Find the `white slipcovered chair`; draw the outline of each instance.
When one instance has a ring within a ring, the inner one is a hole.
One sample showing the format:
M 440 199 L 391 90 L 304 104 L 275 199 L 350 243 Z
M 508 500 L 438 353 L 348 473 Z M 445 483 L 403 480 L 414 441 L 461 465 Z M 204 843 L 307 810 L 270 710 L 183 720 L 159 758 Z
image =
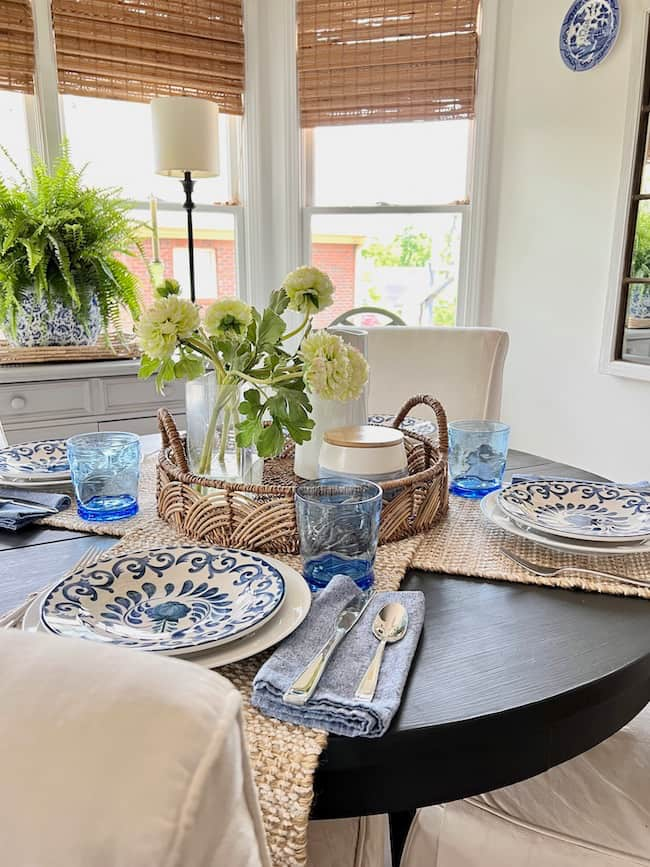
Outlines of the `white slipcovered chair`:
M 191 663 L 66 639 L 0 629 L 0 862 L 7 867 L 226 867 L 270 867 L 259 808 L 246 753 L 240 715 L 240 694 L 222 677 Z
M 501 405 L 503 371 L 509 340 L 506 332 L 492 328 L 437 327 L 382 327 L 368 329 L 368 360 L 370 365 L 369 410 L 371 414 L 395 411 L 410 397 L 418 393 L 432 394 L 441 401 L 450 420 L 466 418 L 499 420 Z
M 650 710 L 649 706 L 622 730 L 591 750 L 530 780 L 483 795 L 439 807 L 429 807 L 419 811 L 411 828 L 400 867 L 629 867 L 650 864 Z
M 271 866 L 245 747 L 239 692 L 222 676 L 188 662 L 74 640 L 0 629 L 0 863 L 5 867 L 265 867 Z M 309 867 L 383 867 L 386 827 L 384 816 L 309 824 Z

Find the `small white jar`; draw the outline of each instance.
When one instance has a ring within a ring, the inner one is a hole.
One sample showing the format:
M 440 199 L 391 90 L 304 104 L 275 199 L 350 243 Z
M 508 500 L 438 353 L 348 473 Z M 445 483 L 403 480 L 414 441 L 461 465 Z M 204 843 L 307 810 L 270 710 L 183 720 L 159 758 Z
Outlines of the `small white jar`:
M 322 478 L 330 476 L 350 476 L 378 482 L 404 477 L 408 472 L 408 464 L 402 431 L 382 426 L 363 425 L 329 429 L 324 435 L 319 457 L 319 476 Z

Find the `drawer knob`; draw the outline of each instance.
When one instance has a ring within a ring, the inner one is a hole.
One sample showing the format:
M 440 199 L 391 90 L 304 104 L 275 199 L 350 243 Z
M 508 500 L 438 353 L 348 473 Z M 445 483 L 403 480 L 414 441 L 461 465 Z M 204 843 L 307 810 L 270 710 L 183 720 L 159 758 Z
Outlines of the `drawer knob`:
M 11 408 L 15 410 L 19 410 L 25 407 L 26 403 L 26 399 L 21 396 L 15 396 L 11 398 L 10 403 Z

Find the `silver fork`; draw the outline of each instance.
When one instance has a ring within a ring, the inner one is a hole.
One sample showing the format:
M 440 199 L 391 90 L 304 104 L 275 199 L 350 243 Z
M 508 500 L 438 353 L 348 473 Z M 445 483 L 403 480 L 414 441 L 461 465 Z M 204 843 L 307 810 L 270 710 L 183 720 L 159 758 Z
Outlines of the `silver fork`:
M 541 577 L 555 577 L 562 574 L 569 573 L 583 574 L 637 587 L 645 587 L 650 588 L 650 581 L 645 581 L 641 579 L 635 579 L 602 571 L 572 566 L 555 567 L 547 566 L 531 563 L 508 549 L 500 548 L 501 552 L 512 561 L 531 573 Z
M 33 602 L 44 590 L 39 590 L 29 594 L 22 603 L 0 617 L 0 628 L 14 628 L 22 619 L 27 610 Z M 73 567 L 66 571 L 61 578 L 64 578 L 99 558 L 102 552 L 101 548 L 97 546 L 90 546 L 84 553 Z M 62 579 L 58 578 L 57 582 Z

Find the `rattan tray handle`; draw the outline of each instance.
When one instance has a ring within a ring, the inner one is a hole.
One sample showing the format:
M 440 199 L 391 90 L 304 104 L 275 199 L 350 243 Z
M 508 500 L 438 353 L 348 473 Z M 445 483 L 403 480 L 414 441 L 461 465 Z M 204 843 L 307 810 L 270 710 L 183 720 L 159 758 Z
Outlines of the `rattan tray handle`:
M 180 470 L 184 473 L 189 473 L 189 468 L 185 452 L 182 441 L 174 420 L 169 411 L 164 407 L 159 409 L 157 414 L 159 427 L 162 439 L 162 447 L 164 451 L 171 446 L 175 461 Z
M 448 424 L 446 412 L 440 402 L 435 398 L 429 395 L 416 395 L 408 400 L 399 411 L 392 422 L 393 428 L 399 428 L 406 417 L 414 407 L 421 405 L 425 405 L 431 408 L 435 414 L 437 423 L 438 442 L 440 451 L 448 452 Z

